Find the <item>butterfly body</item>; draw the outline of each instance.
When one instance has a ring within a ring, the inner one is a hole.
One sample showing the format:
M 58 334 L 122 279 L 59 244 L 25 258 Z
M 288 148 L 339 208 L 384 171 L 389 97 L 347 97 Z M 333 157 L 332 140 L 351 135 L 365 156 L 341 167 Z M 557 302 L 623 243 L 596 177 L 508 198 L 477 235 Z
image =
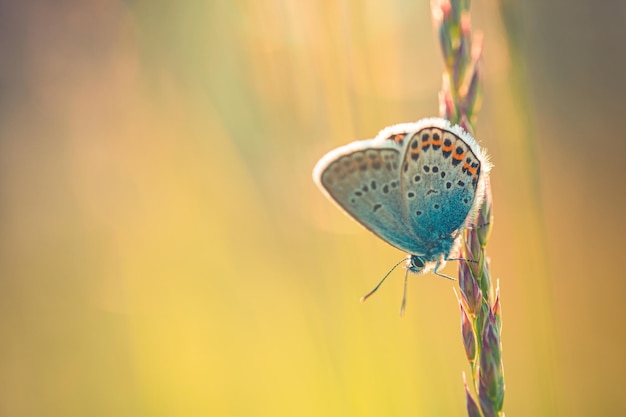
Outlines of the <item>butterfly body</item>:
M 485 178 L 491 166 L 485 152 L 470 135 L 457 126 L 452 126 L 445 119 L 431 118 L 412 123 L 395 125 L 384 129 L 373 139 L 354 142 L 331 151 L 318 162 L 313 173 L 314 180 L 323 192 L 350 216 L 389 244 L 409 254 L 406 267 L 411 272 L 422 273 L 434 268 L 436 273 L 449 257 L 467 220 L 474 215 L 482 199 Z

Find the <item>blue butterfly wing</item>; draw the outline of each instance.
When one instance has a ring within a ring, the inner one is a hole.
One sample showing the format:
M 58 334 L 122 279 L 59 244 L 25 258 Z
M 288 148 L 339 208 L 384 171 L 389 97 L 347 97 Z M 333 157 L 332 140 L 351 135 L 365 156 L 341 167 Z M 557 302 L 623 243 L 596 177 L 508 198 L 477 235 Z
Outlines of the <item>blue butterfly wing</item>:
M 468 144 L 456 133 L 442 125 L 422 128 L 408 139 L 401 170 L 402 186 L 412 230 L 420 237 L 428 255 L 433 259 L 442 255 L 449 255 L 455 238 L 476 206 L 481 166 L 481 161 Z
M 355 142 L 332 151 L 319 161 L 314 171 L 314 179 L 321 189 L 349 215 L 386 242 L 408 253 L 415 253 L 419 248 L 419 243 L 415 234 L 410 228 L 410 224 L 402 194 L 399 170 L 403 152 L 402 140 L 404 136 L 400 135 L 385 141 L 378 139 Z
M 431 118 L 412 123 L 400 124 L 383 129 L 375 139 L 355 142 L 330 152 L 319 161 L 314 170 L 314 179 L 320 188 L 348 214 L 368 229 L 393 246 L 413 255 L 424 255 L 427 261 L 436 261 L 442 256 L 448 256 L 460 229 L 475 212 L 481 201 L 484 178 L 491 167 L 485 152 L 472 137 L 457 126 L 451 126 L 445 119 Z

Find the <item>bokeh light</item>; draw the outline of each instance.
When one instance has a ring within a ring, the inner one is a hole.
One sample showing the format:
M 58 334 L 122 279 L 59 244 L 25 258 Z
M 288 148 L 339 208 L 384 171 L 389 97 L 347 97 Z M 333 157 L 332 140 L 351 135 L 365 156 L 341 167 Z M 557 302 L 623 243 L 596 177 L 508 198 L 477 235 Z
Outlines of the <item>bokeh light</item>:
M 427 1 L 208 1 L 70 0 L 58 2 L 34 1 L 0 2 L 0 332 L 0 414 L 10 416 L 457 416 L 466 414 L 461 372 L 467 372 L 453 283 L 428 275 L 410 280 L 407 315 L 399 318 L 403 273 L 398 270 L 366 304 L 357 302 L 403 255 L 361 228 L 323 197 L 310 178 L 317 158 L 338 145 L 374 136 L 383 126 L 437 115 L 442 66 Z M 477 0 L 472 3 L 474 28 L 485 33 L 484 99 L 476 136 L 491 154 L 495 223 L 489 249 L 493 277 L 500 278 L 507 415 L 541 416 L 604 416 L 626 414 L 621 382 L 626 369 L 626 329 L 621 301 L 626 285 L 621 272 L 626 142 L 620 127 L 625 93 L 624 8 L 611 14 L 590 2 L 498 2 Z M 443 272 L 456 275 L 454 263 Z

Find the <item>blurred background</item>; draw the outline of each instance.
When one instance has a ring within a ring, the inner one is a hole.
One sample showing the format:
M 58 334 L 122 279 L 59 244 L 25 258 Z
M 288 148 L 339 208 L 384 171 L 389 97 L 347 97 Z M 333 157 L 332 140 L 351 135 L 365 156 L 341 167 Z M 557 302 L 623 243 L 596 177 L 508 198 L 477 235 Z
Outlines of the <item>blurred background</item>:
M 358 226 L 321 195 L 310 178 L 316 159 L 335 146 L 374 136 L 383 126 L 437 115 L 442 65 L 427 0 L 353 1 L 66 0 L 54 2 L 1 0 L 0 11 L 0 416 L 465 416 L 462 371 L 467 372 L 453 283 L 428 275 L 410 279 L 407 316 L 399 318 L 403 273 L 397 270 L 377 294 L 364 305 L 358 301 L 403 255 Z M 622 384 L 626 367 L 623 256 L 626 139 L 621 128 L 626 98 L 626 5 L 610 1 L 474 0 L 473 27 L 484 32 L 484 100 L 475 135 L 491 153 L 495 224 L 489 247 L 493 277 L 500 278 L 507 415 L 550 416 L 626 415 L 626 401 Z M 452 261 L 444 272 L 457 275 Z

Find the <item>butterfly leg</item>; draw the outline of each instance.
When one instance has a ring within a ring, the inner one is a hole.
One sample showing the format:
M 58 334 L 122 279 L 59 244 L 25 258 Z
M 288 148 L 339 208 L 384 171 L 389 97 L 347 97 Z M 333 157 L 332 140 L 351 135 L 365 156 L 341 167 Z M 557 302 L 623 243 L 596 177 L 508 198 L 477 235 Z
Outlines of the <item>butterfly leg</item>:
M 433 272 L 434 274 L 447 279 L 454 281 L 456 281 L 456 279 L 447 275 L 443 274 L 438 272 L 438 270 L 442 264 L 441 260 L 439 261 L 438 261 L 435 267 Z
M 454 261 L 464 261 L 474 263 L 479 263 L 479 261 L 471 259 L 461 258 L 447 258 L 447 260 Z
M 490 222 L 486 222 L 479 224 L 475 225 L 471 224 L 472 225 L 467 225 L 463 228 L 470 230 L 477 230 L 483 227 L 487 226 L 491 224 Z

